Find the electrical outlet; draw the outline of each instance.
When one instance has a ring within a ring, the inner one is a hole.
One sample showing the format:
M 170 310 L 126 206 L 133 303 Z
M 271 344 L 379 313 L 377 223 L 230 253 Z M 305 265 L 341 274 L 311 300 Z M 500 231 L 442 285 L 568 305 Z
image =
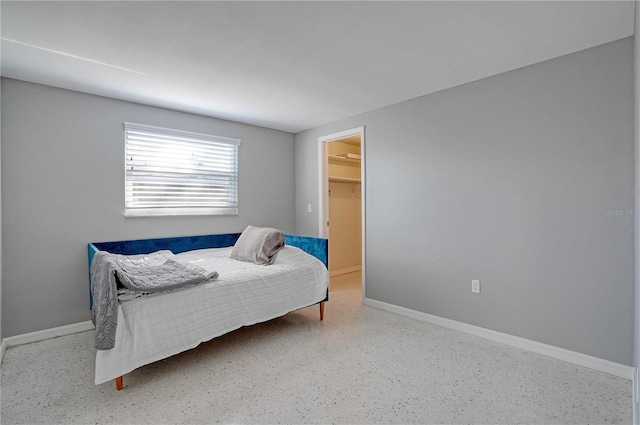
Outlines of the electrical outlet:
M 308 213 L 311 213 L 312 211 L 312 204 L 308 204 L 308 208 L 307 209 Z
M 480 280 L 472 280 L 472 292 L 475 293 L 480 293 Z

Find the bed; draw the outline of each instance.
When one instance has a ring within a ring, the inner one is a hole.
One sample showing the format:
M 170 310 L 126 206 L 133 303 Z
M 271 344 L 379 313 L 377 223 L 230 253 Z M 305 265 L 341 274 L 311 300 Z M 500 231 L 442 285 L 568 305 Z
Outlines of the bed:
M 273 265 L 265 266 L 228 258 L 241 233 L 108 242 L 95 242 L 88 245 L 89 267 L 98 251 L 125 255 L 146 254 L 161 250 L 170 250 L 182 261 L 192 263 L 208 270 L 215 268 L 219 278 L 195 286 L 133 299 L 118 304 L 114 348 L 96 351 L 95 385 L 114 380 L 118 391 L 122 388 L 124 375 L 140 367 L 196 347 L 201 343 L 242 327 L 274 319 L 295 310 L 318 304 L 322 321 L 324 313 L 324 303 L 328 301 L 327 240 L 304 236 L 284 235 L 285 247 L 278 253 Z M 90 308 L 93 303 L 90 273 Z

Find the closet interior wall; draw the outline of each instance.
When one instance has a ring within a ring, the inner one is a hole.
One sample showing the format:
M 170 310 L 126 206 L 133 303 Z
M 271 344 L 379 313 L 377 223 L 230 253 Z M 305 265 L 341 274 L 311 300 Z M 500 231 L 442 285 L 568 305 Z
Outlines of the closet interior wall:
M 329 184 L 329 265 L 331 276 L 361 270 L 362 264 L 362 252 L 361 243 L 362 239 L 361 188 L 360 140 L 348 140 L 331 142 L 327 144 Z

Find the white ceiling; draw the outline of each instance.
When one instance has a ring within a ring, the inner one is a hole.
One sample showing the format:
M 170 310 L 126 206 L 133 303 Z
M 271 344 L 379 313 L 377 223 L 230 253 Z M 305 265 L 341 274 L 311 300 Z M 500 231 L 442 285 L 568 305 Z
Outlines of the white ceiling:
M 549 1 L 449 2 L 138 2 L 1 2 L 1 71 L 3 76 L 89 93 L 296 132 L 378 108 L 632 35 L 634 31 L 634 2 Z

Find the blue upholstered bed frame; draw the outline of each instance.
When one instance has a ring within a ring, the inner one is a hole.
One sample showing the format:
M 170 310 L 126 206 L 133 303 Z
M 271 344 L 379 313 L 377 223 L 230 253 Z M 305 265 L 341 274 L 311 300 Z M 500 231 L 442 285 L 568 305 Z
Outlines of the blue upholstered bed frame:
M 230 234 L 220 234 L 166 238 L 131 240 L 108 242 L 94 242 L 88 244 L 88 260 L 89 268 L 96 252 L 100 250 L 116 254 L 132 255 L 137 254 L 145 254 L 161 250 L 169 250 L 176 254 L 197 249 L 220 248 L 233 246 L 239 237 L 241 233 L 232 233 Z M 327 239 L 293 235 L 285 235 L 285 244 L 297 247 L 319 259 L 328 267 L 328 243 Z M 90 309 L 93 302 L 90 289 Z M 91 285 L 90 276 L 89 277 L 89 285 Z

